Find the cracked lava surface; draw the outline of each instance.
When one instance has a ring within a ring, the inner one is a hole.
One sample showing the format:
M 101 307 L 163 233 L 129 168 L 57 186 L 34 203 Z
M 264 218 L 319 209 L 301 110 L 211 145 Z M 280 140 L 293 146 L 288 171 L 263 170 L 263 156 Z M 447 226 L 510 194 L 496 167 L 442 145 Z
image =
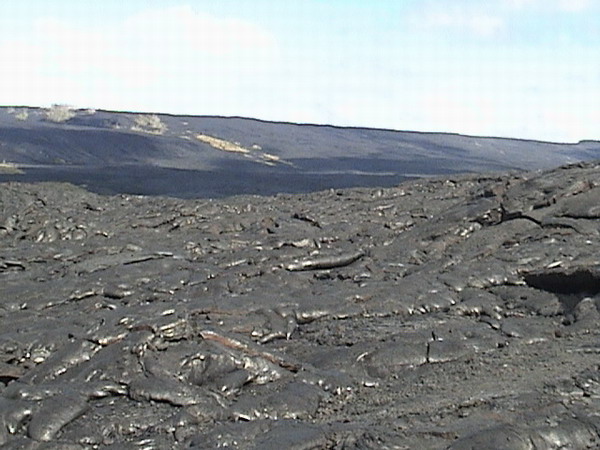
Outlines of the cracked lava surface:
M 412 181 L 394 188 L 333 190 L 310 194 L 189 200 L 125 195 L 99 196 L 67 184 L 2 184 L 0 191 L 0 448 L 47 449 L 117 448 L 364 449 L 518 449 L 597 448 L 600 444 L 600 164 L 582 163 L 544 172 L 450 176 Z

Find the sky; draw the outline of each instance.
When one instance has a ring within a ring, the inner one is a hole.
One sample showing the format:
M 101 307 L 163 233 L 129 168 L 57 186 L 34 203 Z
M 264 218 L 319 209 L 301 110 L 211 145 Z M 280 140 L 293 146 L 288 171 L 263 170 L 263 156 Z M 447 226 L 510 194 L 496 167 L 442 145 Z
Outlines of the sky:
M 197 115 L 243 116 L 268 120 L 519 138 L 561 142 L 600 139 L 600 0 L 94 0 L 1 0 L 0 5 L 0 105 L 46 106 L 64 104 L 85 108 Z

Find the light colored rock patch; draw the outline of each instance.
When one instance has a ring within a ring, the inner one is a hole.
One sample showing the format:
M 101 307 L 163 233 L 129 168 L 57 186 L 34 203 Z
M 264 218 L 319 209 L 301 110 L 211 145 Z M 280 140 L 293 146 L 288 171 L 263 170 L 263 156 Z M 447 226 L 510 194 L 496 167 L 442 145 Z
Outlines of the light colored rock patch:
M 238 153 L 247 154 L 251 151 L 243 147 L 238 143 L 229 141 L 222 139 L 203 134 L 197 134 L 196 137 L 200 141 L 205 143 L 216 149 L 229 152 L 234 152 Z

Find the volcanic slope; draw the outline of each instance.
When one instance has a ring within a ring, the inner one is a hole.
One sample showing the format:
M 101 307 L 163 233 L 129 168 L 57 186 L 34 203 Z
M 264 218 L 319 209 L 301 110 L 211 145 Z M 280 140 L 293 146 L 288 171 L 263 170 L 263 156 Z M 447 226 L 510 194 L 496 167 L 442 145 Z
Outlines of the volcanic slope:
M 543 172 L 453 176 L 407 182 L 395 188 L 332 190 L 305 195 L 241 196 L 216 201 L 123 195 L 102 197 L 69 184 L 0 184 L 0 444 L 1 448 L 78 449 L 88 448 L 391 449 L 463 449 L 486 448 L 519 449 L 597 448 L 600 444 L 600 163 L 581 163 Z
M 453 134 L 423 133 L 268 122 L 250 119 L 201 116 L 175 116 L 82 110 L 54 107 L 49 109 L 23 108 L 0 108 L 0 161 L 15 165 L 8 174 L 0 168 L 0 181 L 67 181 L 104 195 L 120 193 L 173 196 L 182 198 L 219 197 L 242 194 L 272 195 L 283 192 L 296 193 L 347 187 L 390 187 L 410 178 L 462 172 L 521 169 L 537 170 L 600 157 L 600 142 L 586 141 L 575 144 L 558 144 L 510 139 L 471 137 Z

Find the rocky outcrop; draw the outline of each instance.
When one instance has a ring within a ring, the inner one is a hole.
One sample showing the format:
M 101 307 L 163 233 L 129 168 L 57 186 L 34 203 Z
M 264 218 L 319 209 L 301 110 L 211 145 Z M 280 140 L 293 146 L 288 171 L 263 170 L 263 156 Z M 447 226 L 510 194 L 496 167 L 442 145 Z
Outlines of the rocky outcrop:
M 413 181 L 394 188 L 333 190 L 299 196 L 237 197 L 221 200 L 188 200 L 122 195 L 105 198 L 66 184 L 2 184 L 0 191 L 0 444 L 10 448 L 240 448 L 244 449 L 375 448 L 530 449 L 598 447 L 600 439 L 600 339 L 600 164 L 583 163 L 544 172 L 459 176 Z

